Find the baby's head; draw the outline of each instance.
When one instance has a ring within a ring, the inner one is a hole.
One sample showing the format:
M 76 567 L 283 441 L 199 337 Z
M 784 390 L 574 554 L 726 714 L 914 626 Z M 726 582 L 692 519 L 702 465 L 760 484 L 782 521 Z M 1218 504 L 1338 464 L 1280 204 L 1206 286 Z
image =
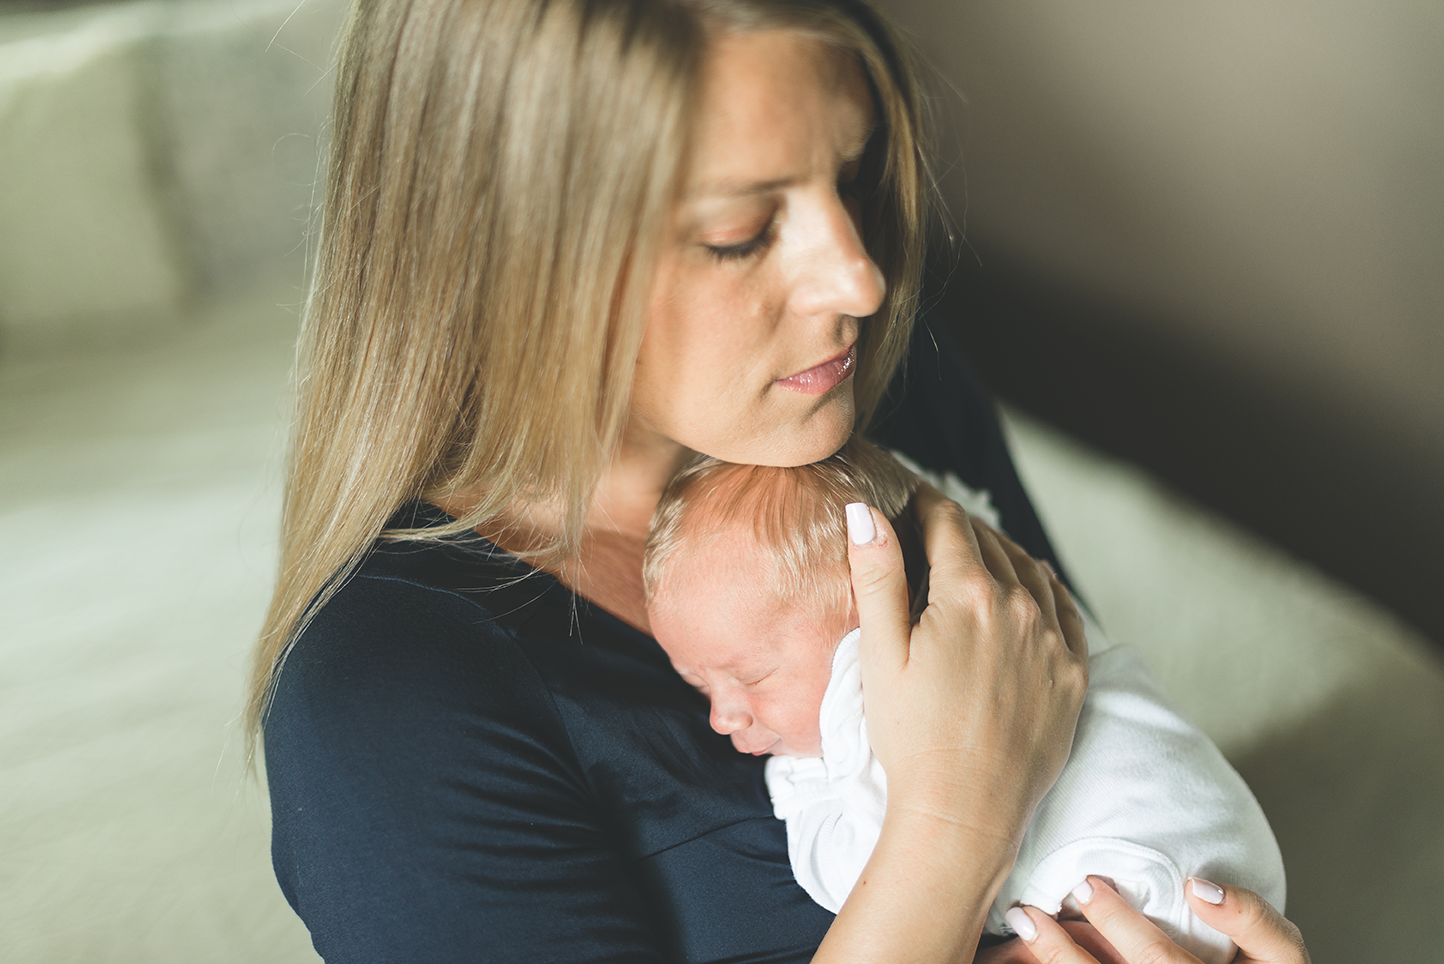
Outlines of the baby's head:
M 852 594 L 846 541 L 845 504 L 865 501 L 895 521 L 905 509 L 919 481 L 890 456 L 856 436 L 835 455 L 819 463 L 792 468 L 738 465 L 700 457 L 672 480 L 653 516 L 646 549 L 644 576 L 651 629 L 681 676 L 711 699 L 711 725 L 744 753 L 820 756 L 819 711 L 837 642 L 858 625 Z

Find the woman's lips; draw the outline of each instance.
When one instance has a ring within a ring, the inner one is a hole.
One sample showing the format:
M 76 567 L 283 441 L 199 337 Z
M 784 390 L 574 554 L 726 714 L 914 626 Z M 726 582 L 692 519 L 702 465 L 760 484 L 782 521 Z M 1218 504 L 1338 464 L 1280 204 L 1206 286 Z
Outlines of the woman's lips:
M 855 358 L 856 342 L 843 353 L 810 369 L 776 380 L 776 384 L 788 390 L 808 395 L 820 395 L 830 391 L 849 377 L 855 368 Z

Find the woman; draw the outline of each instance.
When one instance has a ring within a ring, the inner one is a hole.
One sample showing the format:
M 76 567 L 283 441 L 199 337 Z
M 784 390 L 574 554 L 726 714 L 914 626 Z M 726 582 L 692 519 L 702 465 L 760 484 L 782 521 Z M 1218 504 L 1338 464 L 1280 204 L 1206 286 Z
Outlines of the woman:
M 341 60 L 323 234 L 302 354 L 299 411 L 285 510 L 281 574 L 258 655 L 252 706 L 264 728 L 278 878 L 322 954 L 333 960 L 967 960 L 1030 813 L 1064 762 L 1086 683 L 1086 648 L 1069 595 L 1040 563 L 931 493 L 920 500 L 936 600 L 911 628 L 896 545 L 884 521 L 854 536 L 854 577 L 867 640 L 868 705 L 892 791 L 883 836 L 863 879 L 834 921 L 796 886 L 761 784 L 761 761 L 736 755 L 648 635 L 639 569 L 647 521 L 665 483 L 695 450 L 743 463 L 799 464 L 824 457 L 887 404 L 877 432 L 913 456 L 994 491 L 1009 530 L 1049 554 L 986 405 L 931 337 L 910 338 L 925 205 L 919 98 L 905 53 L 878 15 L 856 0 L 363 0 L 352 14 Z M 916 381 L 888 396 L 892 372 L 910 350 Z

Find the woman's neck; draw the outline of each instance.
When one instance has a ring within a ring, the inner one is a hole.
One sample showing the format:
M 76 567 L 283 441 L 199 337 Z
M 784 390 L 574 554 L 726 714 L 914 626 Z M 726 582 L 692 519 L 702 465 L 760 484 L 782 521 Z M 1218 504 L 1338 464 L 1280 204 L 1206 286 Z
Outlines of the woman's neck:
M 639 425 L 634 418 L 625 433 L 620 449 L 603 472 L 585 520 L 586 530 L 590 533 L 611 532 L 644 541 L 651 517 L 667 484 L 694 454 L 684 446 Z
M 620 449 L 603 472 L 587 512 L 578 557 L 548 570 L 570 589 L 638 629 L 649 632 L 641 572 L 645 543 L 651 516 L 667 484 L 693 454 L 689 449 L 633 421 L 625 433 Z M 527 503 L 516 507 L 515 513 L 494 532 L 483 533 L 502 548 L 522 556 L 560 536 L 561 515 L 552 508 Z M 437 503 L 455 517 L 467 509 L 465 496 Z
M 650 632 L 642 578 L 642 565 L 649 522 L 666 486 L 692 455 L 691 451 L 653 432 L 641 431 L 629 426 L 620 449 L 602 475 L 585 520 L 583 537 L 578 558 L 554 573 L 569 588 L 641 631 Z

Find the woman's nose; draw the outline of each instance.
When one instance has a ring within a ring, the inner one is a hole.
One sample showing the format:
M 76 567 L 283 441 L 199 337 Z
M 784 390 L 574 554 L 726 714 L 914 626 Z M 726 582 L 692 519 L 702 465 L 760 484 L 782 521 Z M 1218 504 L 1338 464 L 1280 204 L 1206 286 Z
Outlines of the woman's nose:
M 886 282 L 880 269 L 867 253 L 852 205 L 835 196 L 816 210 L 810 234 L 814 235 L 800 256 L 800 267 L 793 299 L 796 310 L 805 315 L 849 316 L 864 319 L 879 310 L 886 294 Z

